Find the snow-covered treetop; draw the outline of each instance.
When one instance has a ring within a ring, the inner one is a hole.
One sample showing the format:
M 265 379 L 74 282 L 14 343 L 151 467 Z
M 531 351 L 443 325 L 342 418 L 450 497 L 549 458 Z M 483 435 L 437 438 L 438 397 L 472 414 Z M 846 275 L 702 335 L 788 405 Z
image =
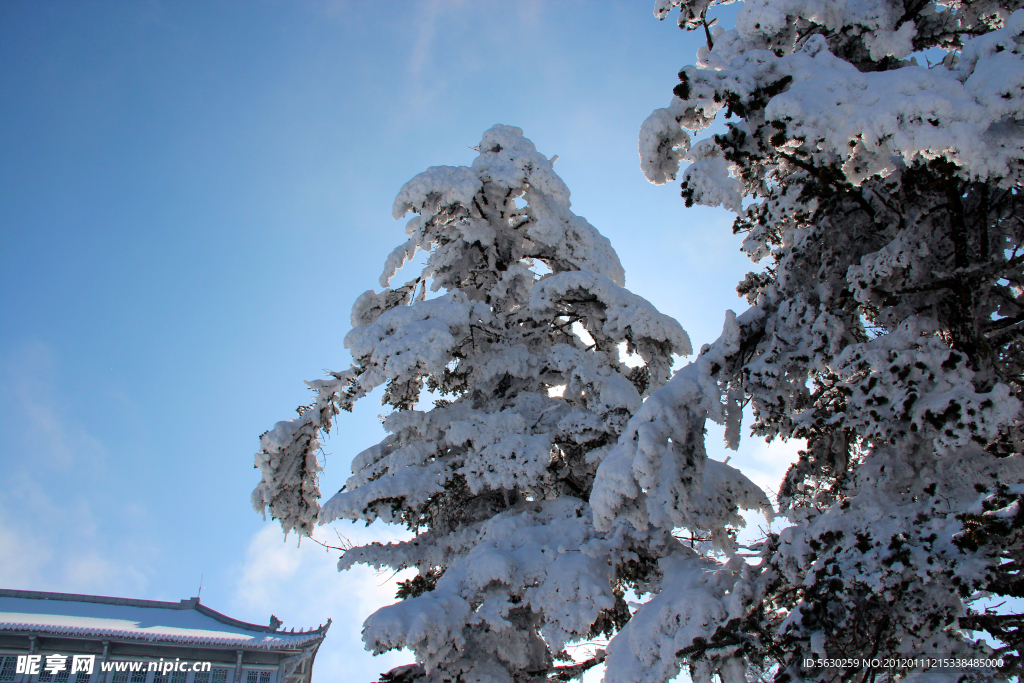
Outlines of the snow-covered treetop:
M 764 194 L 764 173 L 740 178 L 717 144 L 691 145 L 682 128 L 699 132 L 722 110 L 745 119 L 736 130 L 747 138 L 747 145 L 769 144 L 793 166 L 805 163 L 834 168 L 853 184 L 891 174 L 899 165 L 943 159 L 955 166 L 958 177 L 993 182 L 1006 189 L 1019 183 L 1023 141 L 1008 120 L 1019 116 L 1024 99 L 1024 13 L 1011 11 L 1012 3 L 898 3 L 851 0 L 847 2 L 750 0 L 739 9 L 734 30 L 716 27 L 708 33 L 709 48 L 701 48 L 696 65 L 684 67 L 671 105 L 651 115 L 640 133 L 641 167 L 650 181 L 661 184 L 676 177 L 681 159 L 692 162 L 685 175 L 690 200 L 738 210 L 741 194 Z M 673 6 L 681 5 L 680 23 L 699 25 L 711 3 L 661 1 L 654 13 L 663 18 Z M 910 54 L 935 48 L 947 51 L 940 67 L 918 65 Z
M 632 548 L 679 546 L 671 535 L 612 524 L 596 529 L 589 500 L 596 472 L 649 392 L 668 382 L 674 355 L 691 353 L 689 338 L 678 323 L 623 287 L 624 271 L 608 240 L 570 209 L 569 192 L 551 164 L 517 128 L 499 125 L 485 132 L 471 166 L 430 168 L 403 185 L 394 204 L 395 219 L 416 213 L 406 224 L 407 241 L 389 255 L 380 281 L 383 291 L 368 290 L 355 301 L 345 344 L 355 361 L 349 369 L 310 383 L 317 400 L 263 436 L 256 462 L 263 476 L 252 497 L 256 510 L 268 510 L 288 530 L 310 535 L 314 524 L 341 519 L 401 523 L 417 534 L 411 541 L 358 547 L 346 551 L 338 567 L 362 563 L 398 570 L 415 567 L 419 576 L 403 584 L 400 603 L 380 610 L 365 623 L 364 640 L 374 652 L 406 647 L 417 655 L 415 675 L 432 680 L 510 681 L 554 671 L 567 643 L 616 630 L 630 614 L 622 596 L 628 588 L 642 590 L 654 561 Z M 337 414 L 379 386 L 385 386 L 383 402 L 395 409 L 382 420 L 388 436 L 352 459 L 352 473 L 342 490 L 319 508 L 317 449 Z M 740 521 L 736 508 L 751 501 L 737 492 L 755 488 L 733 469 L 722 465 L 716 501 L 727 512 L 709 511 L 702 523 L 718 533 Z M 418 276 L 394 288 L 391 279 L 421 251 L 428 253 Z M 432 393 L 433 407 L 424 406 L 424 389 Z
M 670 366 L 656 356 L 655 351 L 689 354 L 689 339 L 675 321 L 656 312 L 649 303 L 623 289 L 624 271 L 608 240 L 582 218 L 570 211 L 569 191 L 553 169 L 552 161 L 539 154 L 518 128 L 499 125 L 487 130 L 477 148 L 479 155 L 470 167 L 433 167 L 413 178 L 400 190 L 392 213 L 397 219 L 411 211 L 418 214 L 405 225 L 409 239 L 390 254 L 380 281 L 383 287 L 420 250 L 430 252 L 420 276 L 398 288 L 362 294 L 352 309 L 353 330 L 345 342 L 360 366 L 350 397 L 357 397 L 418 367 L 421 377 L 441 372 L 455 346 L 466 341 L 447 333 L 460 324 L 468 330 L 472 319 L 486 333 L 487 326 L 525 306 L 535 313 L 549 315 L 562 309 L 597 305 L 600 317 L 589 318 L 597 350 L 617 364 L 618 343 L 626 342 L 641 355 L 657 382 L 666 380 Z M 412 394 L 387 401 L 399 409 L 413 406 Z M 587 293 L 588 302 L 562 303 L 576 291 Z M 449 292 L 436 300 L 425 300 L 428 290 Z M 552 274 L 546 279 L 534 272 L 539 266 Z
M 585 220 L 570 211 L 570 191 L 553 170 L 553 162 L 537 152 L 532 142 L 523 137 L 521 129 L 500 125 L 488 129 L 475 149 L 481 152 L 470 167 L 433 167 L 418 175 L 402 187 L 394 203 L 393 215 L 397 220 L 410 211 L 418 214 L 405 228 L 411 239 L 392 253 L 380 283 L 386 287 L 395 270 L 412 257 L 416 249 L 430 250 L 438 246 L 422 276 L 434 278 L 433 290 L 459 288 L 458 269 L 451 277 L 445 274 L 454 265 L 444 260 L 456 247 L 443 248 L 453 235 L 444 231 L 453 228 L 466 243 L 480 242 L 484 247 L 493 244 L 495 239 L 518 235 L 508 246 L 518 250 L 500 255 L 510 263 L 531 258 L 539 259 L 556 273 L 568 270 L 587 270 L 605 276 L 621 287 L 625 284 L 624 271 L 610 243 Z M 521 216 L 509 208 L 507 219 L 519 225 L 497 232 L 489 225 L 486 213 L 488 195 L 502 197 L 501 202 L 522 198 L 532 211 Z M 478 202 L 480 216 L 473 216 L 473 200 Z
M 308 384 L 318 393 L 315 404 L 301 409 L 304 419 L 281 422 L 263 436 L 263 454 L 295 451 L 291 457 L 262 459 L 266 477 L 253 496 L 255 506 L 271 505 L 272 515 L 285 521 L 285 528 L 309 533 L 319 511 L 315 453 L 319 431 L 328 429 L 335 414 L 382 384 L 388 384 L 384 402 L 404 411 L 416 405 L 424 384 L 441 393 L 460 393 L 473 382 L 505 383 L 503 393 L 521 388 L 514 377 L 547 374 L 542 380 L 530 382 L 532 390 L 569 383 L 574 354 L 583 353 L 572 325 L 581 324 L 594 341 L 586 353 L 628 374 L 644 375 L 644 382 L 663 383 L 668 377 L 674 353 L 691 353 L 688 337 L 675 321 L 657 312 L 649 303 L 623 289 L 624 271 L 607 239 L 570 209 L 569 190 L 553 170 L 552 161 L 539 154 L 519 128 L 497 125 L 486 132 L 476 148 L 480 154 L 470 167 L 431 167 L 401 188 L 392 211 L 396 219 L 411 211 L 418 214 L 406 223 L 407 241 L 392 252 L 381 275 L 382 292 L 367 291 L 353 304 L 351 332 L 344 339 L 356 362 L 350 369 Z M 414 257 L 418 249 L 430 252 L 420 276 L 399 287 L 387 288 L 394 274 Z M 558 364 L 539 365 L 529 350 L 543 335 L 561 343 Z M 536 329 L 515 318 L 538 316 L 559 318 L 558 332 Z M 629 369 L 619 359 L 621 343 L 644 360 L 642 371 Z M 489 341 L 509 334 L 518 329 L 519 342 L 496 353 Z M 294 470 L 282 478 L 272 474 L 286 467 Z M 633 404 L 622 396 L 611 403 Z M 429 300 L 427 292 L 446 292 Z

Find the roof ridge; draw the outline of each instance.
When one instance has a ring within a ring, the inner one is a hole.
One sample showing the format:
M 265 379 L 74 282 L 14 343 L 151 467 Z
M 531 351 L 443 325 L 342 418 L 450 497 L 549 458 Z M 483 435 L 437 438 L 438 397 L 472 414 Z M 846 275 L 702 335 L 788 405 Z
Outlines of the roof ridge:
M 0 597 L 93 603 L 135 607 L 184 610 L 192 609 L 223 624 L 257 632 L 276 634 L 301 635 L 324 634 L 331 624 L 331 620 L 315 629 L 286 631 L 272 628 L 268 625 L 254 624 L 235 619 L 201 604 L 199 597 L 183 599 L 177 603 L 172 602 L 90 595 L 7 589 L 0 589 Z
M 319 633 L 306 633 L 304 638 L 297 638 L 293 641 L 251 642 L 239 637 L 194 636 L 171 634 L 141 634 L 126 630 L 68 626 L 55 626 L 26 623 L 5 622 L 0 624 L 0 632 L 11 631 L 30 631 L 37 634 L 80 636 L 93 638 L 108 637 L 121 638 L 135 641 L 172 643 L 194 645 L 230 646 L 260 649 L 274 649 L 282 647 L 300 647 L 314 641 L 323 640 Z

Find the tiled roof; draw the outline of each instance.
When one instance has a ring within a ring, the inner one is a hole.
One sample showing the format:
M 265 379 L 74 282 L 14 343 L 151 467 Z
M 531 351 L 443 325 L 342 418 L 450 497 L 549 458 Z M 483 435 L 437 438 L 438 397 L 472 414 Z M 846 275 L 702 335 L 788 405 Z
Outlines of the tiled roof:
M 0 632 L 29 632 L 41 635 L 61 635 L 82 637 L 122 639 L 173 644 L 228 646 L 246 649 L 296 649 L 323 639 L 331 622 L 308 631 L 291 632 L 235 620 L 200 604 L 199 598 L 184 599 L 178 603 L 95 596 L 0 589 Z

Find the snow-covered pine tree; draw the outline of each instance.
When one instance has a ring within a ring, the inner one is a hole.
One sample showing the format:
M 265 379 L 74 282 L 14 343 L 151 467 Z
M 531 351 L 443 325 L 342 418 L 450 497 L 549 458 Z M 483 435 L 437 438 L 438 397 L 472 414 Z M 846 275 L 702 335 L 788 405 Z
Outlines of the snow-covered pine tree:
M 730 31 L 707 15 L 717 0 L 658 0 L 654 13 L 662 19 L 678 6 L 680 27 L 700 30 L 708 43 L 682 71 L 669 107 L 655 111 L 640 129 L 642 171 L 656 184 L 681 176 L 685 202 L 727 207 L 738 214 L 733 231 L 745 235 L 742 248 L 760 267 L 737 287 L 752 306 L 740 316 L 728 315 L 722 337 L 647 400 L 598 470 L 591 500 L 599 531 L 632 518 L 646 531 L 693 525 L 693 495 L 653 496 L 655 477 L 668 458 L 692 465 L 687 492 L 703 486 L 701 443 L 690 439 L 708 417 L 727 424 L 727 440 L 736 446 L 743 404 L 753 408 L 753 434 L 769 438 L 805 438 L 808 444 L 781 484 L 777 503 L 792 526 L 764 538 L 757 563 L 718 562 L 684 551 L 662 558 L 656 596 L 638 611 L 609 646 L 606 682 L 665 682 L 685 663 L 697 681 L 741 682 L 754 671 L 781 680 L 874 680 L 879 677 L 943 680 L 1007 678 L 1021 673 L 1022 527 L 1024 523 L 1021 421 L 1024 233 L 1021 188 L 1024 147 L 1024 12 L 1019 1 L 839 0 L 745 0 Z M 806 668 L 804 658 L 910 658 L 890 668 Z M 914 663 L 914 657 L 988 658 L 1001 655 L 1003 666 L 932 668 Z M 691 145 L 688 133 L 703 130 L 720 114 L 729 119 L 727 132 Z M 986 595 L 1003 606 L 992 611 L 981 606 Z
M 340 519 L 401 523 L 417 535 L 410 541 L 356 547 L 343 553 L 340 570 L 359 563 L 395 570 L 416 568 L 419 574 L 401 585 L 400 602 L 380 610 L 366 620 L 363 639 L 374 652 L 410 647 L 418 663 L 385 674 L 385 680 L 509 682 L 572 677 L 600 661 L 599 656 L 577 666 L 563 649 L 568 642 L 616 631 L 631 615 L 622 595 L 629 589 L 642 591 L 658 556 L 679 545 L 668 532 L 636 532 L 626 521 L 595 530 L 589 500 L 597 468 L 649 391 L 667 382 L 674 354 L 690 354 L 689 339 L 678 323 L 624 288 L 624 272 L 607 239 L 570 210 L 569 190 L 518 128 L 498 125 L 485 132 L 471 167 L 433 167 L 403 186 L 394 204 L 394 218 L 416 213 L 407 225 L 408 241 L 391 253 L 381 278 L 382 292 L 368 291 L 357 299 L 345 343 L 355 361 L 350 369 L 308 384 L 317 393 L 315 402 L 262 436 L 256 461 L 263 478 L 253 494 L 253 506 L 280 519 L 284 529 L 310 535 L 314 524 Z M 381 384 L 386 386 L 383 402 L 396 409 L 383 420 L 387 438 L 355 457 L 346 486 L 319 509 L 317 450 L 337 414 Z M 753 506 L 766 503 L 737 471 L 721 465 L 713 493 L 718 499 L 706 522 L 720 532 L 740 519 L 729 491 L 754 491 Z M 388 288 L 392 276 L 420 250 L 430 253 L 419 276 L 399 288 Z M 420 408 L 425 388 L 438 397 L 429 409 Z

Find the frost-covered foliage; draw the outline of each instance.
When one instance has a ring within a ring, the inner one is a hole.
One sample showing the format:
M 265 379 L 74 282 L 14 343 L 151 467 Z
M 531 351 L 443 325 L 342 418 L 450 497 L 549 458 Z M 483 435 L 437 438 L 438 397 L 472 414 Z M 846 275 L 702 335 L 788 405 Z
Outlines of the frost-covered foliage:
M 617 631 L 631 616 L 623 596 L 628 589 L 643 593 L 658 559 L 685 551 L 669 532 L 638 530 L 626 521 L 605 521 L 598 530 L 590 500 L 596 473 L 649 393 L 668 382 L 674 354 L 690 354 L 689 339 L 679 324 L 624 288 L 624 272 L 608 240 L 570 209 L 568 188 L 517 127 L 496 126 L 485 132 L 471 167 L 433 167 L 403 186 L 394 204 L 395 219 L 414 212 L 405 229 L 409 239 L 388 257 L 379 292 L 369 290 L 356 300 L 345 344 L 355 360 L 351 368 L 312 383 L 316 401 L 263 436 L 257 462 L 264 477 L 252 495 L 256 510 L 268 510 L 286 529 L 308 535 L 315 524 L 340 519 L 401 523 L 416 534 L 412 540 L 351 548 L 340 559 L 341 570 L 358 563 L 394 570 L 416 568 L 418 575 L 401 584 L 400 602 L 375 612 L 365 623 L 364 642 L 375 652 L 409 647 L 417 662 L 384 675 L 386 680 L 508 682 L 572 677 L 601 659 L 574 665 L 564 651 L 567 643 Z M 316 500 L 319 440 L 340 412 L 378 386 L 385 386 L 384 403 L 396 409 L 383 419 L 387 438 L 356 456 L 346 485 L 320 509 Z M 727 540 L 726 526 L 738 521 L 737 507 L 763 505 L 752 484 L 726 465 L 704 467 L 705 500 L 691 516 Z M 689 493 L 676 479 L 687 465 L 662 452 L 663 498 Z M 390 288 L 390 279 L 421 250 L 428 253 L 422 273 L 402 286 Z M 422 407 L 432 391 L 433 408 Z
M 655 111 L 641 128 L 639 147 L 643 172 L 655 184 L 679 178 L 686 203 L 725 207 L 739 213 L 733 231 L 745 236 L 742 248 L 759 267 L 737 287 L 752 307 L 727 319 L 722 337 L 648 399 L 599 468 L 591 500 L 599 532 L 629 520 L 638 536 L 685 527 L 699 532 L 721 519 L 705 492 L 723 479 L 703 454 L 702 425 L 705 417 L 727 424 L 727 440 L 736 445 L 743 404 L 753 409 L 752 433 L 769 438 L 804 438 L 808 444 L 781 484 L 777 506 L 792 525 L 760 542 L 758 562 L 723 561 L 679 551 L 663 557 L 649 584 L 656 596 L 642 606 L 609 646 L 607 683 L 664 682 L 687 664 L 695 680 L 737 682 L 754 673 L 781 681 L 869 680 L 883 671 L 805 668 L 804 659 L 904 656 L 1003 657 L 1002 668 L 943 670 L 904 666 L 883 674 L 917 680 L 1004 679 L 1021 673 L 1022 527 L 1021 405 L 1024 329 L 1024 201 L 1024 12 L 1019 1 L 837 0 L 745 0 L 730 31 L 707 16 L 721 0 L 657 0 L 654 14 L 663 19 L 678 7 L 680 27 L 705 33 L 695 65 L 683 67 L 669 107 Z M 691 137 L 722 114 L 728 131 L 691 144 Z M 988 596 L 1003 607 L 986 612 L 977 599 Z

